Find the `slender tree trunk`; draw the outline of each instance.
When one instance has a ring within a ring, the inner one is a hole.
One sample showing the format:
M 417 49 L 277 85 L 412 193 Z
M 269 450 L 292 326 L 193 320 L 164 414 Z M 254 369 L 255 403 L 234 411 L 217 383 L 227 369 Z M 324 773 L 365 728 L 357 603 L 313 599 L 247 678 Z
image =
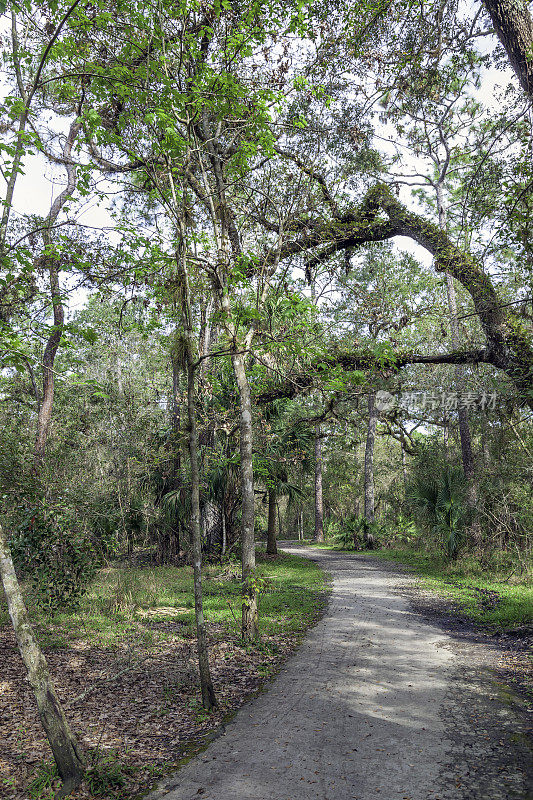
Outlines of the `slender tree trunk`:
M 277 500 L 276 491 L 274 488 L 270 488 L 268 492 L 268 518 L 267 541 L 266 553 L 272 555 L 277 555 L 276 527 L 277 517 Z
M 315 505 L 315 541 L 320 542 L 324 542 L 324 520 L 323 497 L 323 468 L 322 449 L 321 428 L 317 425 L 315 433 L 315 491 L 314 495 Z
M 204 550 L 209 553 L 220 554 L 222 547 L 222 505 L 218 502 L 207 498 L 202 507 L 201 512 L 202 525 L 204 532 Z
M 51 424 L 54 395 L 54 367 L 55 359 L 63 331 L 64 321 L 64 309 L 61 297 L 59 281 L 59 263 L 58 256 L 52 252 L 52 239 L 50 231 L 66 201 L 71 197 L 76 187 L 76 171 L 74 166 L 66 163 L 67 183 L 65 188 L 53 202 L 42 233 L 44 250 L 43 257 L 44 262 L 48 266 L 54 325 L 45 347 L 42 364 L 43 374 L 43 380 L 42 401 L 38 412 L 37 432 L 34 453 L 34 465 L 38 469 L 44 458 L 46 444 Z M 66 160 L 71 158 L 72 149 L 81 127 L 80 123 L 72 122 L 63 150 L 63 156 Z
M 475 545 L 479 546 L 481 542 L 481 531 L 478 513 L 478 490 L 467 409 L 459 402 L 458 411 L 458 419 L 463 468 L 466 481 L 466 501 L 470 516 L 470 536 Z M 460 336 L 457 315 L 457 301 L 453 278 L 450 274 L 446 273 L 447 290 L 452 344 L 454 348 L 458 348 L 460 343 Z M 446 232 L 447 228 L 447 216 L 441 184 L 437 184 L 437 202 L 440 228 Z M 465 388 L 464 367 L 458 364 L 455 369 L 455 381 L 457 390 L 460 394 Z
M 218 328 L 213 324 L 212 317 L 214 302 L 213 297 L 209 297 L 203 311 L 199 341 L 200 345 L 199 348 L 201 356 L 205 357 L 216 344 L 218 339 Z M 199 374 L 202 379 L 209 370 L 212 359 L 204 358 L 201 363 L 199 369 Z
M 255 584 L 255 504 L 253 462 L 252 409 L 250 389 L 244 363 L 244 355 L 235 352 L 231 357 L 239 393 L 240 407 L 240 445 L 241 467 L 242 513 L 242 573 L 243 583 L 242 636 L 244 641 L 252 641 L 258 637 L 258 619 L 257 592 Z
M 481 435 L 482 451 L 483 465 L 486 469 L 490 466 L 491 458 L 490 454 L 489 441 L 489 434 L 488 427 L 484 419 L 482 423 Z
M 375 392 L 370 392 L 368 396 L 368 421 L 365 451 L 364 472 L 364 515 L 368 524 L 374 523 L 375 513 L 374 488 L 374 453 L 376 428 L 378 413 L 375 403 Z M 374 544 L 373 536 L 366 530 L 362 538 L 366 547 L 372 548 Z
M 401 456 L 402 472 L 403 477 L 404 493 L 405 493 L 407 485 L 407 476 L 406 459 L 405 450 L 403 445 L 400 441 L 401 452 Z
M 179 440 L 181 428 L 180 398 L 180 369 L 176 359 L 173 354 L 172 359 L 172 378 L 173 382 L 172 401 L 172 411 L 173 453 L 174 456 L 172 466 L 172 487 L 175 492 L 179 491 L 182 487 L 182 482 L 181 445 Z M 174 533 L 176 552 L 179 554 L 181 550 L 181 522 L 179 517 L 179 513 L 176 509 L 174 523 Z
M 46 660 L 35 638 L 22 596 L 7 540 L 0 525 L 0 574 L 20 654 L 24 663 L 29 681 L 35 695 L 40 719 L 51 748 L 63 785 L 58 797 L 68 795 L 81 781 L 84 774 L 84 764 L 77 741 L 67 721 L 54 688 Z
M 40 465 L 44 458 L 46 444 L 51 424 L 54 395 L 54 364 L 56 355 L 62 335 L 64 320 L 64 311 L 60 296 L 58 273 L 58 268 L 53 255 L 49 255 L 50 286 L 53 305 L 54 327 L 45 347 L 42 363 L 43 375 L 43 382 L 42 401 L 39 409 L 37 427 L 37 431 L 34 454 L 34 459 L 36 467 Z
M 198 463 L 198 436 L 195 405 L 194 372 L 193 359 L 189 355 L 187 393 L 187 401 L 189 428 L 189 443 L 191 478 L 191 494 L 192 516 L 191 522 L 192 536 L 195 613 L 197 633 L 199 670 L 203 707 L 209 710 L 218 706 L 210 673 L 207 637 L 203 609 L 202 582 L 201 534 L 200 515 L 200 481 Z
M 222 533 L 222 537 L 221 556 L 225 556 L 227 545 L 226 520 L 226 516 L 225 512 L 224 503 L 221 503 L 221 513 Z
M 177 255 L 176 261 L 182 278 L 183 288 L 182 317 L 186 338 L 187 383 L 188 442 L 189 446 L 191 481 L 191 534 L 192 542 L 194 595 L 199 671 L 203 707 L 208 710 L 217 707 L 217 703 L 210 673 L 207 635 L 203 610 L 202 579 L 201 527 L 200 514 L 200 482 L 198 452 L 198 435 L 195 400 L 195 346 L 189 277 L 186 256 L 186 231 L 182 222 L 180 226 L 182 250 Z

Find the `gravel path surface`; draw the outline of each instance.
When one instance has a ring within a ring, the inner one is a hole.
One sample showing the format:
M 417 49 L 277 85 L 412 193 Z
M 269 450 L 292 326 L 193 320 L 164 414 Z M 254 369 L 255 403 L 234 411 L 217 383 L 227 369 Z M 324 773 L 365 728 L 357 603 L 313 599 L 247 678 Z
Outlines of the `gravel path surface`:
M 412 611 L 401 590 L 408 578 L 363 555 L 306 549 L 290 543 L 283 549 L 310 557 L 333 575 L 333 588 L 329 607 L 323 619 L 310 631 L 296 655 L 289 660 L 269 690 L 242 708 L 225 730 L 202 754 L 192 760 L 150 798 L 168 800 L 357 800 L 527 800 L 533 798 L 532 752 L 524 714 L 497 685 L 473 644 L 457 643 L 454 638 Z

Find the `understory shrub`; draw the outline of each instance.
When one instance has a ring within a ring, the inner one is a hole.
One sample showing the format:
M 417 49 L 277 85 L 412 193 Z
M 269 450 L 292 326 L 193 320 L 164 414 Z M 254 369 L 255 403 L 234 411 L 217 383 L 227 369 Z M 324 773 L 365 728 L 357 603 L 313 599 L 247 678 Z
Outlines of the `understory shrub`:
M 58 505 L 42 506 L 27 510 L 20 524 L 13 530 L 10 541 L 13 558 L 19 574 L 26 576 L 30 579 L 36 602 L 42 607 L 53 613 L 60 609 L 74 606 L 90 584 L 100 563 L 90 538 L 77 523 L 69 509 Z
M 448 558 L 456 558 L 465 540 L 465 530 L 467 519 L 464 495 L 464 476 L 461 468 L 447 466 L 434 475 L 417 472 L 406 491 L 406 497 L 414 512 L 418 511 L 422 522 L 439 542 Z

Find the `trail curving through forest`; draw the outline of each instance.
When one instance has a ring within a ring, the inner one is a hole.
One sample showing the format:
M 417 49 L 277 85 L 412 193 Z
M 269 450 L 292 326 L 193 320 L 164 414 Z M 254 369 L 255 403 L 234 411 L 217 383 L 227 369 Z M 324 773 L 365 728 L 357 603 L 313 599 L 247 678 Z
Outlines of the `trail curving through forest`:
M 366 555 L 319 550 L 288 543 L 283 549 L 312 558 L 332 575 L 333 587 L 328 610 L 266 692 L 242 708 L 220 737 L 149 797 L 179 800 L 368 800 L 527 800 L 531 778 L 531 752 L 523 715 L 502 695 L 476 650 L 476 642 L 459 642 L 412 610 L 401 589 L 412 579 Z

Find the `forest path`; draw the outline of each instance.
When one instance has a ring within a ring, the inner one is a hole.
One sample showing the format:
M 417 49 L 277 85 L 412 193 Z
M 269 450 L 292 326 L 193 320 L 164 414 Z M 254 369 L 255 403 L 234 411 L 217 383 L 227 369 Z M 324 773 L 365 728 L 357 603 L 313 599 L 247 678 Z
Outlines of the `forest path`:
M 200 756 L 194 758 L 150 797 L 171 800 L 355 800 L 528 800 L 528 770 L 531 758 L 524 723 L 511 702 L 506 701 L 478 657 L 475 643 L 459 642 L 409 609 L 408 600 L 401 595 L 401 587 L 413 580 L 368 556 L 305 548 L 289 542 L 282 549 L 312 558 L 333 576 L 333 587 L 328 610 L 265 693 L 243 707 L 226 729 Z

